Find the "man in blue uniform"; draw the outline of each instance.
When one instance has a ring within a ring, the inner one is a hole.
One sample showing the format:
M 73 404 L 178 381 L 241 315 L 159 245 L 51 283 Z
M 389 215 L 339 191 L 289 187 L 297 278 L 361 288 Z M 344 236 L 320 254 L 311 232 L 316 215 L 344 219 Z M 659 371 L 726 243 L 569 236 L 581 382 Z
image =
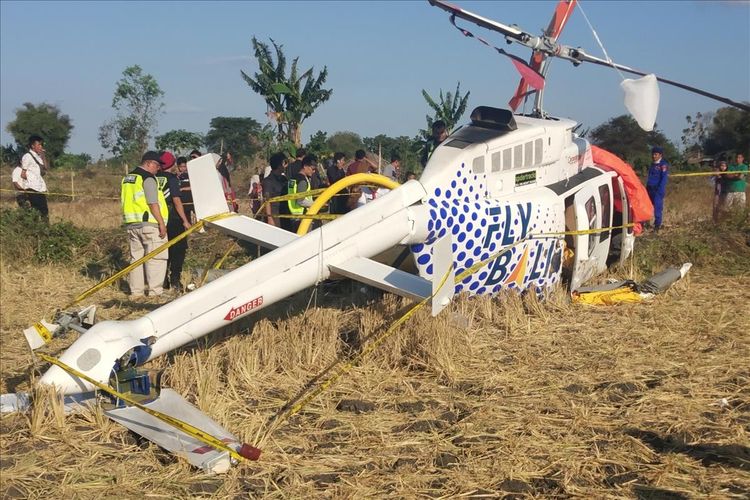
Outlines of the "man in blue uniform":
M 647 191 L 654 207 L 654 230 L 659 231 L 662 224 L 662 219 L 663 205 L 668 177 L 669 165 L 663 158 L 663 148 L 656 146 L 652 148 L 652 163 L 649 169 L 646 185 Z

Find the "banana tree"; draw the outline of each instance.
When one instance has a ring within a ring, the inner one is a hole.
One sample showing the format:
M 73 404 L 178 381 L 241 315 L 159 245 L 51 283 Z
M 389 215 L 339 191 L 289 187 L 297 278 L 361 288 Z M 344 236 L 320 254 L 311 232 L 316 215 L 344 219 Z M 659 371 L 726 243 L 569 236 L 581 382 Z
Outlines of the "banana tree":
M 329 99 L 333 90 L 322 88 L 328 75 L 326 66 L 316 77 L 312 67 L 299 74 L 297 57 L 292 62 L 289 76 L 286 75 L 286 59 L 281 46 L 271 39 L 275 54 L 275 59 L 268 45 L 253 37 L 252 41 L 255 57 L 258 61 L 259 69 L 252 77 L 241 71 L 242 77 L 252 90 L 263 97 L 267 105 L 269 118 L 276 124 L 277 140 L 281 142 L 288 140 L 298 146 L 301 145 L 301 125 L 318 107 Z

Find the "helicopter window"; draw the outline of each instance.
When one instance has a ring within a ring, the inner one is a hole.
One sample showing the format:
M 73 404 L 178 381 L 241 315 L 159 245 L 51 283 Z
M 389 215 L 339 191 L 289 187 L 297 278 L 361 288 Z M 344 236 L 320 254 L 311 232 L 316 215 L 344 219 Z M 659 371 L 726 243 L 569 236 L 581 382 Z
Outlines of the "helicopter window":
M 501 163 L 501 159 L 502 152 L 498 151 L 498 152 L 493 153 L 491 157 L 491 171 L 494 172 L 498 172 L 500 171 L 502 166 Z
M 514 161 L 513 168 L 522 168 L 523 166 L 523 145 L 518 145 L 514 147 Z
M 462 149 L 473 143 L 470 142 L 458 139 L 454 139 L 446 143 L 446 146 L 451 147 Z
M 503 170 L 510 170 L 512 167 L 512 149 L 510 148 L 506 148 L 508 149 L 503 150 Z
M 610 201 L 610 191 L 608 185 L 602 185 L 598 187 L 601 201 L 602 209 L 602 227 L 609 227 L 611 224 Z M 609 238 L 610 232 L 606 231 L 601 233 L 600 242 L 602 242 Z
M 585 206 L 587 217 L 588 219 L 589 229 L 598 229 L 597 221 L 597 217 L 596 204 L 593 196 L 586 201 Z M 588 248 L 588 252 L 589 258 L 592 254 L 598 237 L 598 234 L 595 233 L 589 234 Z
M 480 156 L 475 158 L 474 159 L 472 165 L 472 169 L 474 173 L 483 173 L 485 172 L 484 161 L 484 156 Z
M 534 165 L 540 165 L 543 160 L 543 140 L 540 138 L 534 141 L 534 156 L 535 160 Z
M 529 167 L 533 165 L 533 142 L 527 142 L 524 147 L 524 167 Z

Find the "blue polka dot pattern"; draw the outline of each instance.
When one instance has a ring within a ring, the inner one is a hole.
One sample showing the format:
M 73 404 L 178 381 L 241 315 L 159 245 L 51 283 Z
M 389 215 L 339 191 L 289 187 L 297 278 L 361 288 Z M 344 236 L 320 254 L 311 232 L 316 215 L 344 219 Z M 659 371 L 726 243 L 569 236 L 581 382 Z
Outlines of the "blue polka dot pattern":
M 544 197 L 531 195 L 524 199 L 516 197 L 511 201 L 483 197 L 487 191 L 487 174 L 473 175 L 469 165 L 461 164 L 448 184 L 434 190 L 428 200 L 429 210 L 428 235 L 424 244 L 411 245 L 421 277 L 432 279 L 433 269 L 432 254 L 435 241 L 446 234 L 450 237 L 456 275 L 475 264 L 477 268 L 474 273 L 455 285 L 455 293 L 466 292 L 473 294 L 496 294 L 504 290 L 542 290 L 560 281 L 563 243 L 557 238 L 534 238 L 512 246 L 530 233 L 556 232 L 564 229 L 563 204 L 549 194 Z M 508 249 L 504 254 L 497 255 L 502 248 Z

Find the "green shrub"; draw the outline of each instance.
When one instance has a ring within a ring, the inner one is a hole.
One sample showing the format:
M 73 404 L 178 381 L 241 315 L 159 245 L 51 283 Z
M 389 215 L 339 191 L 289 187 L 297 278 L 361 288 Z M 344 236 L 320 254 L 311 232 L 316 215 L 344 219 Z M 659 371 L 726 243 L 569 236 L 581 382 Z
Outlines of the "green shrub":
M 2 254 L 4 259 L 27 260 L 31 259 L 41 263 L 70 261 L 84 247 L 91 241 L 91 231 L 79 228 L 68 222 L 63 222 L 48 224 L 44 221 L 36 210 L 8 209 L 1 209 L 0 214 L 0 239 L 2 243 Z

